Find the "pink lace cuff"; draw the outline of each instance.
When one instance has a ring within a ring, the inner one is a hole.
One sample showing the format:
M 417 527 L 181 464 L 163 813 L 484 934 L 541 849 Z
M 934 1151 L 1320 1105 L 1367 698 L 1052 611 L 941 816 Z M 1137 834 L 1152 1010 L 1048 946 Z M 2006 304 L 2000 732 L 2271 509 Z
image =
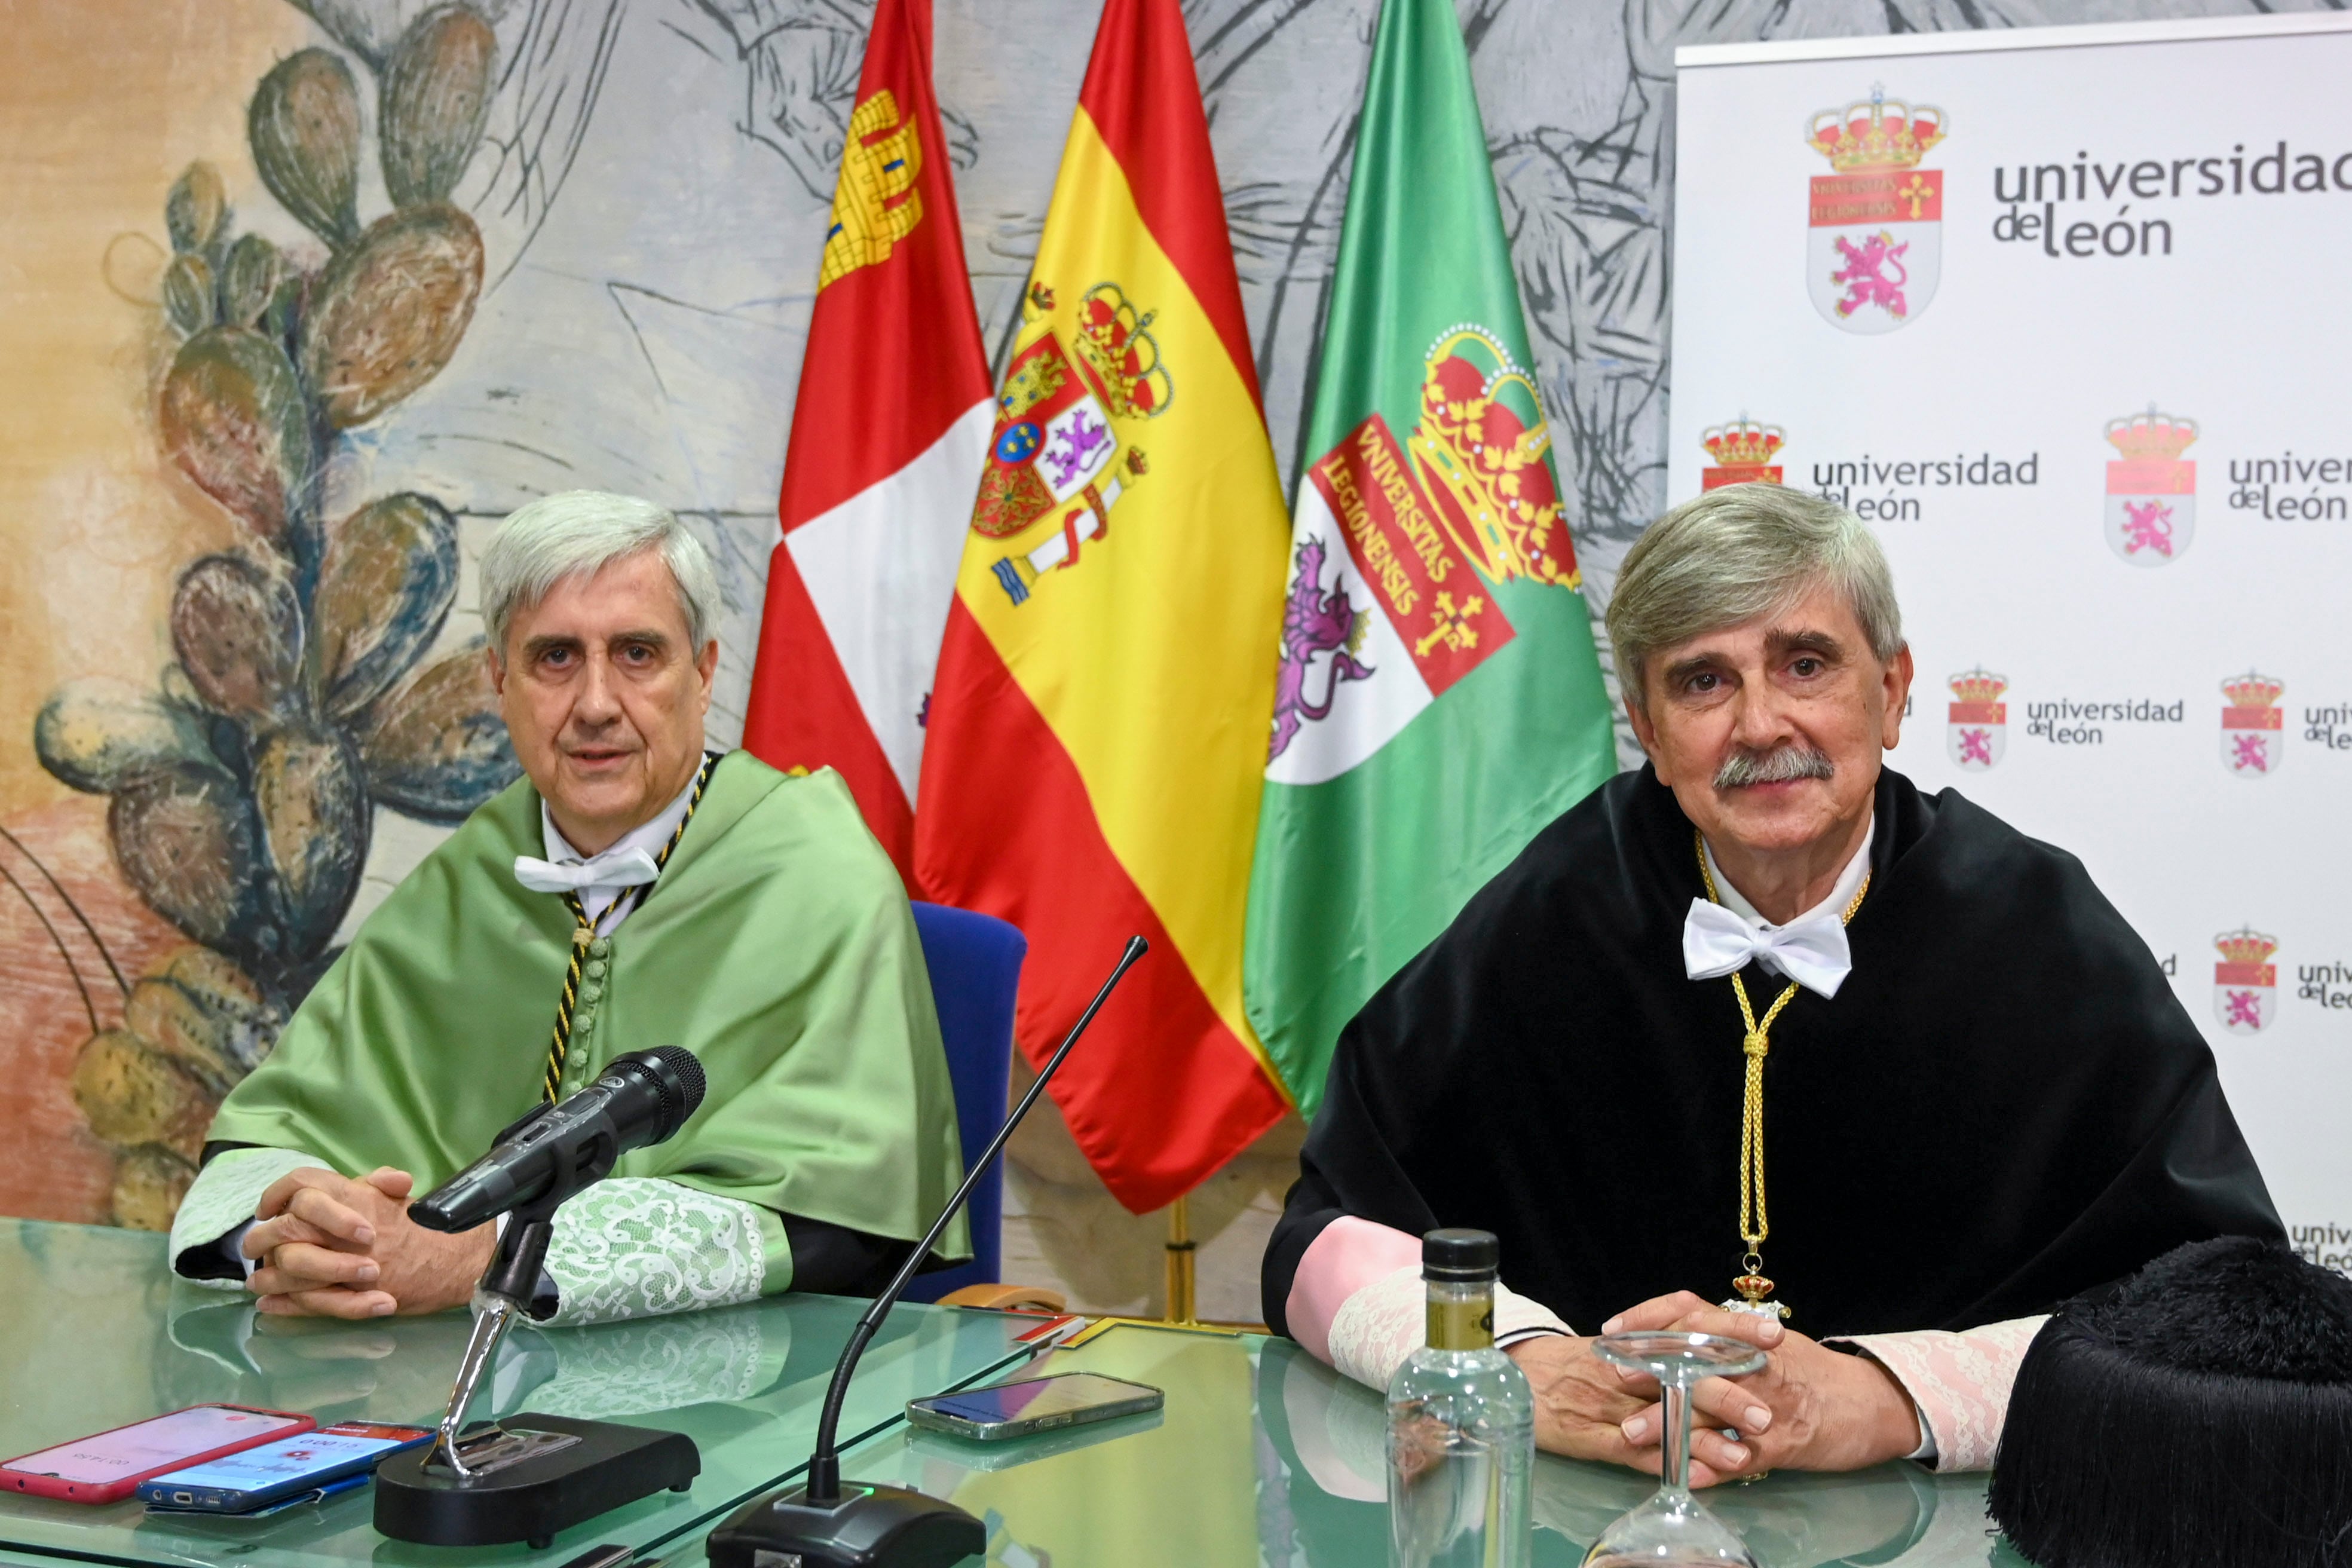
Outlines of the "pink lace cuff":
M 1958 1332 L 1927 1331 L 1843 1337 L 1885 1366 L 1915 1401 L 1937 1448 L 1935 1468 L 1940 1472 L 1984 1470 L 1992 1465 L 2017 1371 L 2033 1337 L 2048 1320 L 2046 1315 L 2003 1321 Z
M 1329 1333 L 1333 1321 L 1351 1295 L 1409 1265 L 1417 1268 L 1421 1254 L 1420 1239 L 1395 1229 L 1349 1215 L 1331 1221 L 1308 1247 L 1298 1266 L 1284 1310 L 1291 1337 L 1320 1361 L 1333 1364 Z

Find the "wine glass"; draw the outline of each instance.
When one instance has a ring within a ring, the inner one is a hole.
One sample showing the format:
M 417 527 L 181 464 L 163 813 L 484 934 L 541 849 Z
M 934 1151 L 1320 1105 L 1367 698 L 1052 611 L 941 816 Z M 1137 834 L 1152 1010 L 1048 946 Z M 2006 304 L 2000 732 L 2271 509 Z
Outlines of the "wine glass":
M 1708 1376 L 1736 1376 L 1759 1370 L 1766 1363 L 1766 1352 L 1742 1341 L 1698 1332 L 1636 1332 L 1604 1335 L 1594 1342 L 1595 1354 L 1619 1366 L 1648 1373 L 1656 1379 L 1663 1392 L 1663 1460 L 1659 1490 L 1613 1522 L 1585 1555 L 1584 1568 L 1760 1568 L 1738 1533 L 1696 1500 L 1688 1489 L 1691 1432 L 1690 1385 Z

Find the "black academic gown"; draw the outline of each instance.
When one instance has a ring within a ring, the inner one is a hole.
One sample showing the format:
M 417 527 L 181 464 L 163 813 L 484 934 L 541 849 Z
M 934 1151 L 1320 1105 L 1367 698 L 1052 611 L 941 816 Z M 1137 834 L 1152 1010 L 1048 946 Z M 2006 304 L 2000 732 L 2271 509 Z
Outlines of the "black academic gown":
M 1877 784 L 1869 889 L 1848 931 L 1854 967 L 1832 1001 L 1801 990 L 1772 1026 L 1764 1089 L 1770 1237 L 1762 1251 L 1795 1328 L 1813 1335 L 1966 1327 L 2044 1311 L 2184 1242 L 2230 1233 L 2276 1238 L 2282 1226 L 2217 1080 L 2213 1057 L 2148 951 L 2071 855 L 2025 837 L 1952 791 L 1930 797 L 1889 770 Z M 1614 779 L 1549 826 L 1347 1026 L 1262 1273 L 1264 1312 L 1278 1332 L 1298 1259 L 1327 1224 L 1345 1213 L 1417 1235 L 1442 1225 L 1496 1232 L 1505 1284 L 1548 1305 L 1583 1333 L 1640 1300 L 1684 1288 L 1720 1300 L 1740 1268 L 1738 1210 L 1744 1029 L 1730 980 L 1685 977 L 1680 937 L 1691 899 L 1703 896 L 1692 824 L 1650 768 Z M 1786 983 L 1751 965 L 1744 977 L 1759 1016 Z

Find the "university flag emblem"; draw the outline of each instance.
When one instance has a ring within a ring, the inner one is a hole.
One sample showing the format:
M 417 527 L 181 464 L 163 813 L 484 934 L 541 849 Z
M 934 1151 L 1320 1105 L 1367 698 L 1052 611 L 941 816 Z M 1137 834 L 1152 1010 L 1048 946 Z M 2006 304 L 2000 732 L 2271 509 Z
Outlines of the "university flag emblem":
M 2284 683 L 2251 671 L 2222 682 L 2221 689 L 2230 700 L 2221 711 L 2221 756 L 2224 769 L 2234 776 L 2258 778 L 2273 773 L 2284 761 L 2284 714 L 2277 703 L 2284 689 Z
M 835 768 L 902 876 L 912 880 L 913 815 L 929 697 L 961 549 L 991 429 L 991 390 L 931 80 L 930 0 L 883 0 L 876 6 L 823 254 L 779 500 L 780 541 L 771 552 L 762 621 L 742 735 L 746 749 L 781 769 Z
M 2005 753 L 2006 704 L 2000 699 L 2008 685 L 2005 678 L 1979 668 L 1950 678 L 1948 685 L 1955 700 L 1948 705 L 1948 756 L 1963 772 L 1985 772 L 1997 765 Z
M 1941 110 L 1886 100 L 1875 87 L 1869 100 L 1814 115 L 1806 141 L 1830 161 L 1833 174 L 1811 177 L 1809 202 L 1808 286 L 1811 300 L 1826 321 L 1846 331 L 1870 335 L 1892 331 L 1914 320 L 1930 303 L 1939 281 L 1943 171 L 1920 166 L 1923 157 L 1947 137 L 1949 122 Z
M 1780 427 L 1758 424 L 1743 416 L 1737 421 L 1706 429 L 1701 442 L 1715 462 L 1702 469 L 1702 491 L 1742 482 L 1783 482 L 1783 468 L 1771 461 L 1785 444 L 1785 434 Z
M 2168 564 L 2187 550 L 2193 537 L 2196 513 L 2196 463 L 2179 457 L 2200 434 L 2196 421 L 2163 414 L 2152 406 L 2145 413 L 2109 421 L 2105 437 L 2122 456 L 2107 463 L 2104 529 L 2110 546 L 2121 559 L 2144 568 Z
M 1137 1214 L 1167 1205 L 1232 1158 L 1288 1110 L 1244 1009 L 1242 976 L 1244 924 L 1288 533 L 1279 476 L 1267 434 L 1199 82 L 1179 0 L 1107 0 L 1030 275 L 1013 355 L 999 388 L 934 689 L 917 818 L 916 873 L 927 898 L 1007 919 L 1030 941 L 1016 1006 L 1016 1039 L 1033 1064 L 1043 1064 L 1132 931 L 1153 944 L 1051 1089 L 1075 1140 L 1114 1196 Z
M 1573 584 L 1574 559 L 1545 458 L 1549 440 L 1528 378 L 1490 332 L 1477 326 L 1456 326 L 1425 355 L 1419 421 L 1402 446 L 1376 410 L 1309 468 L 1307 476 L 1334 520 L 1354 574 L 1339 574 L 1332 593 L 1318 599 L 1325 541 L 1317 533 L 1297 542 L 1298 572 L 1291 585 L 1269 758 L 1279 758 L 1306 721 L 1325 719 L 1337 682 L 1375 674 L 1314 629 L 1327 621 L 1315 605 L 1348 603 L 1350 587 L 1381 610 L 1433 699 L 1512 640 L 1514 628 L 1494 595 L 1499 583 L 1520 577 Z M 1304 702 L 1310 667 L 1325 653 L 1333 656 L 1320 708 Z
M 2222 956 L 2215 967 L 2214 1005 L 2216 1016 L 2226 1034 L 2242 1036 L 2256 1034 L 2274 1021 L 2276 1014 L 2276 968 L 2269 960 L 2279 945 L 2274 939 L 2246 928 L 2217 937 L 2214 944 Z
M 1260 747 L 1265 785 L 1249 895 L 1244 991 L 1250 1021 L 1303 1113 L 1319 1102 L 1334 1046 L 1348 1019 L 1548 823 L 1616 770 L 1611 713 L 1552 462 L 1550 440 L 1461 28 L 1451 0 L 1381 0 L 1295 499 L 1270 731 Z

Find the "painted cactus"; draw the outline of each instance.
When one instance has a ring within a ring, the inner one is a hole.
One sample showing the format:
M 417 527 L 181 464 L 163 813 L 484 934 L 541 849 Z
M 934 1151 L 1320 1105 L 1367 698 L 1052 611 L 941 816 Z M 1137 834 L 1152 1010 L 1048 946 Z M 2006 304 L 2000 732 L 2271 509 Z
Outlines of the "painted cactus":
M 214 1107 L 269 1050 L 283 1022 L 333 956 L 330 944 L 356 892 L 379 805 L 434 822 L 457 822 L 519 773 L 474 642 L 428 660 L 455 602 L 459 570 L 456 519 L 429 495 L 394 493 L 333 520 L 321 515 L 325 468 L 349 430 L 379 419 L 444 369 L 461 344 L 483 283 L 483 244 L 471 216 L 448 200 L 483 137 L 497 45 L 487 20 L 463 2 L 425 10 L 382 60 L 362 59 L 376 81 L 380 156 L 394 210 L 363 223 L 357 203 L 363 134 L 360 78 L 341 54 L 312 47 L 288 57 L 260 80 L 248 110 L 248 141 L 264 186 L 324 247 L 305 257 L 250 232 L 237 237 L 224 180 L 209 163 L 194 163 L 168 193 L 163 218 L 173 254 L 163 278 L 163 327 L 177 342 L 156 395 L 159 443 L 176 468 L 241 525 L 236 544 L 182 568 L 168 618 L 174 657 L 153 690 L 91 679 L 54 691 L 35 722 L 36 749 L 46 769 L 74 789 L 109 795 L 108 831 L 117 866 L 142 900 L 192 940 L 152 973 L 128 982 L 122 1026 L 94 1032 L 79 1058 L 73 1091 L 95 1134 L 118 1152 L 112 1209 L 117 1224 L 165 1227 L 192 1177 Z

